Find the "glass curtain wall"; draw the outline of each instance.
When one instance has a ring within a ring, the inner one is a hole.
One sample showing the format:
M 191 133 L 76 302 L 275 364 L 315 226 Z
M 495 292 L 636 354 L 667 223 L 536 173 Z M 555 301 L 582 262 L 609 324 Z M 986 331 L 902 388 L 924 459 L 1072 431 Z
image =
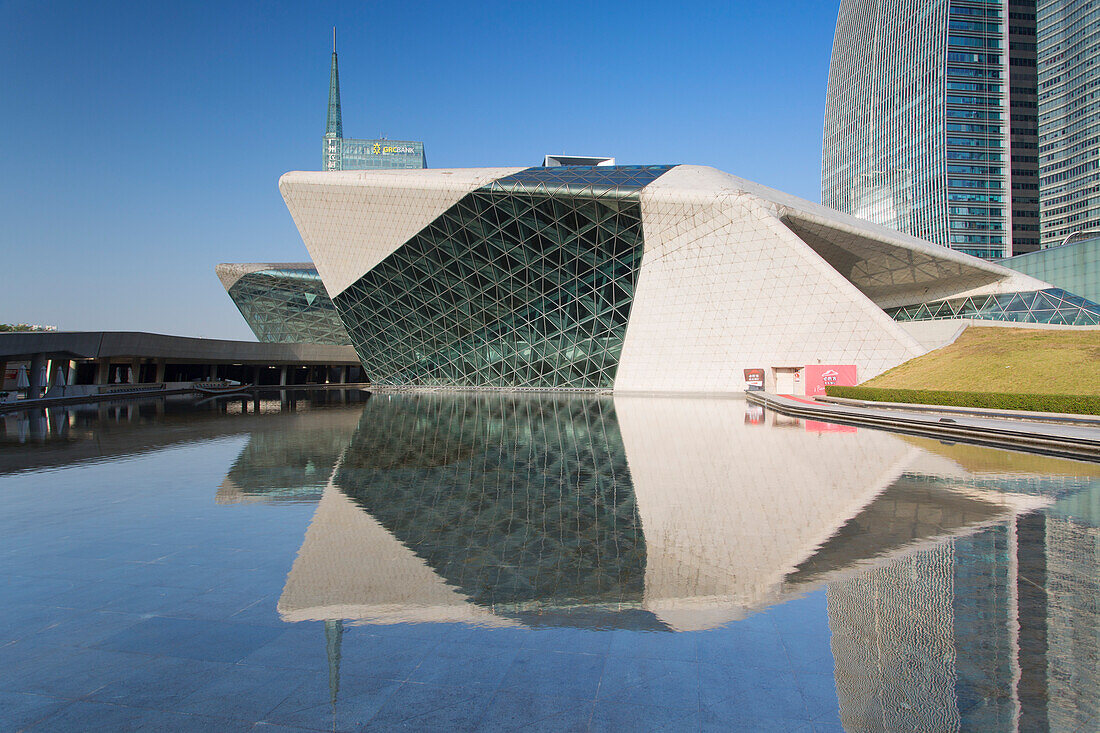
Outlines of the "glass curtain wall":
M 643 249 L 639 190 L 670 166 L 564 167 L 530 169 L 502 178 L 469 194 L 334 299 L 372 383 L 395 385 L 440 385 L 464 387 L 611 389 L 622 346 Z
M 1100 229 L 1100 116 L 1100 96 L 1097 92 L 1097 64 L 1100 57 L 1100 4 L 1092 0 L 1039 0 L 1037 11 L 1037 47 L 1039 89 L 1038 106 L 1040 182 L 1041 240 L 1043 247 L 1057 245 L 1071 234 Z
M 316 270 L 312 268 L 304 269 L 279 268 L 259 271 L 243 275 L 229 290 L 229 294 L 260 342 L 329 344 L 344 345 L 350 344 L 350 340 Z

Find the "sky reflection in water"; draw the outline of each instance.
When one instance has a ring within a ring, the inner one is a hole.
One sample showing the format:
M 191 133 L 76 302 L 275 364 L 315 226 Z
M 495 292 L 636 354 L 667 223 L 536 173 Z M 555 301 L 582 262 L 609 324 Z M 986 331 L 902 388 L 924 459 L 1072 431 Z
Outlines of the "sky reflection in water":
M 1097 725 L 1100 466 L 790 419 L 732 400 L 641 396 L 373 395 L 349 392 L 247 401 L 157 402 L 0 418 L 1 547 L 10 601 L 0 611 L 0 659 L 15 671 L 0 687 L 0 719 L 49 727 L 108 720 L 166 725 L 265 721 L 308 728 L 510 728 L 533 722 L 546 729 L 674 728 L 827 730 L 1090 729 Z

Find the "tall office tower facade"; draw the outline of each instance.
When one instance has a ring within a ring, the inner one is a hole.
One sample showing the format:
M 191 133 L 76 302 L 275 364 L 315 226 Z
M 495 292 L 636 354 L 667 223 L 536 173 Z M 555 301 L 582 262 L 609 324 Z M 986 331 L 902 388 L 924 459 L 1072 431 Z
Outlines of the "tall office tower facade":
M 1016 255 L 1038 250 L 1040 246 L 1040 233 L 1037 89 L 1036 64 L 1036 0 L 1008 0 L 1007 15 L 1009 78 L 1009 166 L 1011 178 L 1012 254 Z
M 998 258 L 1036 248 L 1035 232 L 1022 227 L 1035 224 L 1027 207 L 1035 205 L 1037 185 L 1034 166 L 1012 164 L 1014 137 L 1023 145 L 1035 139 L 1021 123 L 1019 136 L 1012 129 L 1014 97 L 1022 104 L 1035 99 L 1034 64 L 1026 66 L 1033 31 L 1023 18 L 1012 28 L 1009 13 L 1027 14 L 1012 0 L 932 0 L 916 3 L 899 0 L 842 0 L 837 22 L 827 92 L 823 147 L 822 202 L 829 207 L 983 258 Z
M 329 99 L 325 134 L 322 139 L 322 170 L 329 171 L 369 169 L 416 169 L 427 168 L 423 142 L 385 139 L 349 139 L 343 137 L 342 116 L 337 56 L 334 30 L 333 47 L 331 61 Z
M 1040 186 L 1041 242 L 1044 247 L 1055 245 L 1078 233 L 1100 230 L 1100 97 L 1097 77 L 1100 60 L 1100 5 L 1093 0 L 1039 0 L 1037 9 L 1038 115 Z

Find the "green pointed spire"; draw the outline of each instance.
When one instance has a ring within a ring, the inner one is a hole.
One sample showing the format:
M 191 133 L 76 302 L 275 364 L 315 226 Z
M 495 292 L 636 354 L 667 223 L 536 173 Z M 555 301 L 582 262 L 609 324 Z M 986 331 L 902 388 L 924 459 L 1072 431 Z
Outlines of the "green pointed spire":
M 331 61 L 330 84 L 327 119 L 325 138 L 342 138 L 342 123 L 336 45 L 336 30 L 334 26 L 333 31 L 333 49 Z

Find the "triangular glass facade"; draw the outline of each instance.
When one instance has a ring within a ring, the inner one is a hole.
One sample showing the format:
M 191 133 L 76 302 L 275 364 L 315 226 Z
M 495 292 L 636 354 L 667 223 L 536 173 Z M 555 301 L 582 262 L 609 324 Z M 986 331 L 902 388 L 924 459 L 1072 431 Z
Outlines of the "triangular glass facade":
M 1004 293 L 951 299 L 887 309 L 887 314 L 898 321 L 912 321 L 954 319 L 966 319 L 1083 326 L 1100 325 L 1100 305 L 1057 288 L 1050 288 L 1038 291 Z
M 329 344 L 342 345 L 350 344 L 350 340 L 316 270 L 306 269 L 275 268 L 245 274 L 227 291 L 260 342 Z
M 643 250 L 639 190 L 671 166 L 578 167 L 533 168 L 495 181 L 469 194 L 334 299 L 373 384 L 464 387 L 609 389 L 613 385 Z

